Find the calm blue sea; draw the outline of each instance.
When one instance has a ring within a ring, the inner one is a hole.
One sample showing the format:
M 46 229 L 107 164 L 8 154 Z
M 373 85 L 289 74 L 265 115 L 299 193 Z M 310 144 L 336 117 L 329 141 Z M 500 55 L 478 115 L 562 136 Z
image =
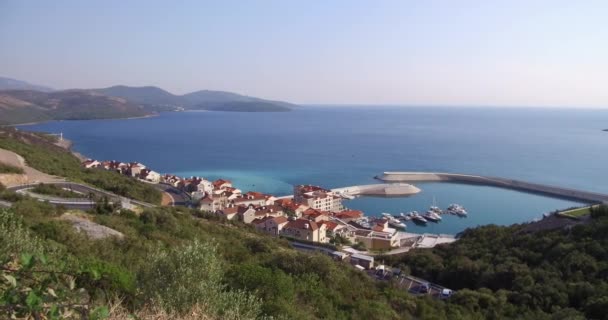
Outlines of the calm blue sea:
M 293 184 L 317 184 L 329 187 L 374 183 L 373 176 L 386 171 L 438 171 L 499 176 L 608 193 L 608 133 L 601 130 L 608 127 L 608 110 L 540 109 L 522 108 L 388 107 L 377 106 L 357 107 L 323 107 L 315 106 L 284 113 L 245 113 L 199 112 L 164 113 L 157 117 L 131 120 L 58 121 L 21 127 L 25 129 L 57 133 L 61 132 L 75 143 L 74 149 L 92 158 L 142 162 L 160 172 L 186 176 L 197 175 L 212 178 L 222 177 L 230 179 L 243 190 L 256 190 L 281 195 L 290 194 Z M 364 210 L 369 216 L 384 212 L 396 213 L 413 210 L 424 211 L 432 202 L 433 196 L 442 207 L 454 202 L 464 205 L 469 211 L 469 218 L 446 217 L 443 222 L 423 227 L 408 224 L 408 230 L 416 232 L 456 233 L 468 227 L 493 223 L 503 225 L 528 221 L 542 216 L 543 212 L 578 205 L 573 202 L 495 188 L 447 183 L 425 183 L 417 185 L 423 190 L 419 195 L 407 198 L 361 198 L 346 202 L 347 207 Z

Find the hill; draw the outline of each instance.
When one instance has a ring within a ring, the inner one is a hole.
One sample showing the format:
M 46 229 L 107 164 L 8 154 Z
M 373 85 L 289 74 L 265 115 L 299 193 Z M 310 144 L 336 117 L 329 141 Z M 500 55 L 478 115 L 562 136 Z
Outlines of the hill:
M 121 98 L 107 96 L 93 91 L 83 90 L 72 90 L 49 92 L 45 92 L 29 90 L 9 90 L 0 92 L 0 124 L 9 124 L 50 120 L 78 120 L 135 117 L 151 114 L 138 105 Z
M 69 151 L 55 144 L 55 138 L 47 135 L 28 132 L 9 127 L 0 128 L 0 149 L 9 150 L 23 157 L 27 166 L 47 174 L 66 178 L 75 182 L 82 182 L 119 195 L 146 202 L 155 203 L 161 203 L 161 193 L 150 185 L 111 171 L 85 169 L 80 166 L 80 160 Z
M 179 109 L 194 110 L 226 111 L 245 112 L 268 112 L 287 111 L 296 106 L 289 103 L 269 100 L 241 95 L 235 93 L 220 91 L 202 90 L 182 95 L 175 95 L 160 88 L 151 86 L 141 87 L 120 86 L 98 89 L 91 89 L 97 92 L 104 94 L 123 98 L 135 103 L 141 104 L 149 110 L 160 111 L 167 111 Z
M 0 77 L 0 90 L 31 90 L 47 92 L 54 91 L 54 89 L 44 86 L 32 84 L 27 82 L 10 78 L 4 77 Z
M 139 87 L 132 87 L 119 85 L 106 88 L 98 89 L 92 89 L 95 91 L 110 96 L 118 97 L 126 99 L 131 102 L 139 104 L 150 110 L 159 111 L 171 111 L 184 106 L 184 100 L 179 96 L 174 95 L 160 88 L 151 86 Z

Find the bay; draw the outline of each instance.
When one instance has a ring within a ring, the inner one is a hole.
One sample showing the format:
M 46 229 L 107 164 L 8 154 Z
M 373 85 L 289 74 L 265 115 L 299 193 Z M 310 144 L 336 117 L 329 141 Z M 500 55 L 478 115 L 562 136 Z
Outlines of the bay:
M 242 190 L 255 190 L 280 195 L 290 194 L 293 184 L 316 184 L 329 187 L 376 183 L 373 177 L 385 171 L 426 171 L 467 173 L 503 177 L 599 192 L 608 193 L 608 135 L 603 130 L 608 122 L 608 110 L 526 108 L 343 106 L 339 107 L 311 106 L 281 113 L 184 112 L 163 113 L 157 117 L 122 120 L 57 121 L 19 127 L 24 129 L 62 134 L 74 142 L 74 150 L 96 159 L 130 161 L 139 161 L 159 172 L 190 176 L 195 175 L 210 178 L 229 178 Z M 363 210 L 369 215 L 378 215 L 382 212 L 398 213 L 412 210 L 425 211 L 435 198 L 441 207 L 458 202 L 469 210 L 469 218 L 446 217 L 442 222 L 424 227 L 408 224 L 408 230 L 416 232 L 457 233 L 468 227 L 493 223 L 503 225 L 528 221 L 542 216 L 544 212 L 579 205 L 580 203 L 497 188 L 447 183 L 421 183 L 421 194 L 406 198 L 359 198 L 345 203 L 349 207 Z

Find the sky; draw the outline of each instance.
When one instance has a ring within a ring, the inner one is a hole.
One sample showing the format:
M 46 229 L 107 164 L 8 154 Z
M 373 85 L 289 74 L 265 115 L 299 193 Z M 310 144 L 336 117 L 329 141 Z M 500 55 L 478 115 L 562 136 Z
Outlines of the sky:
M 178 94 L 204 89 L 229 91 L 304 104 L 356 104 L 494 106 L 608 107 L 608 1 L 519 0 L 451 1 L 428 0 L 364 1 L 351 0 L 179 1 L 63 1 L 0 0 L 0 75 L 57 88 L 97 88 L 120 84 L 136 86 L 154 85 Z

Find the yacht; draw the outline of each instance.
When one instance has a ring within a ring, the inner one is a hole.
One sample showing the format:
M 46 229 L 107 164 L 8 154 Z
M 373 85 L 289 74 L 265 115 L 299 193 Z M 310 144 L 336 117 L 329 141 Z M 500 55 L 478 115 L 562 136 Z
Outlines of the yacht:
M 394 218 L 390 218 L 388 221 L 389 225 L 390 225 L 396 228 L 405 229 L 406 227 L 406 225 L 398 220 Z
M 428 221 L 421 215 L 417 213 L 412 215 L 412 220 L 417 223 L 422 224 L 426 224 Z
M 433 212 L 439 215 L 444 213 L 442 209 L 440 209 L 436 204 L 436 200 L 434 196 L 433 198 L 433 203 L 431 207 L 430 205 L 429 211 L 432 212 Z
M 455 214 L 461 216 L 465 216 L 468 214 L 466 210 L 461 205 L 457 204 L 452 204 L 447 208 L 447 212 L 453 214 Z
M 427 213 L 423 215 L 423 218 L 430 221 L 437 222 L 441 221 L 442 219 L 440 215 L 432 211 L 428 211 Z

